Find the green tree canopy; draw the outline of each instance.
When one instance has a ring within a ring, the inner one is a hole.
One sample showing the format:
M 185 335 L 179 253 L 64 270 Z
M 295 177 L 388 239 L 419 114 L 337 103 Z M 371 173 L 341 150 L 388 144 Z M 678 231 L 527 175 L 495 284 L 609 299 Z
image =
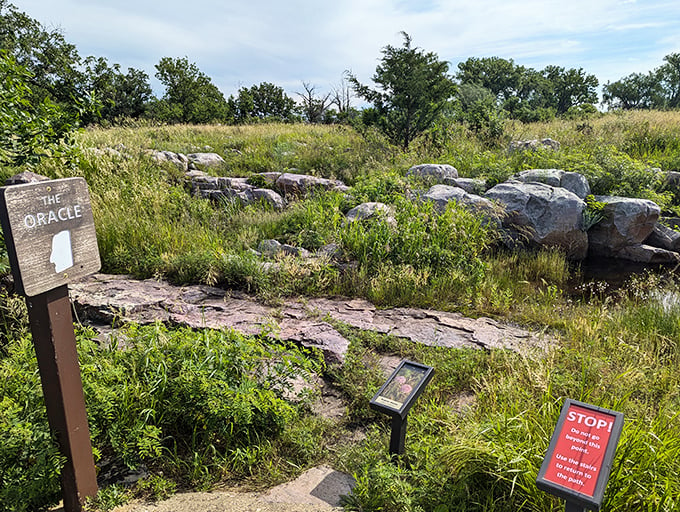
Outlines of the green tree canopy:
M 627 110 L 634 109 L 680 109 L 680 53 L 673 53 L 664 57 L 664 64 L 646 74 L 634 73 L 614 82 L 608 82 L 603 88 L 603 100 L 610 108 Z
M 449 66 L 447 62 L 439 60 L 437 55 L 411 46 L 411 37 L 403 31 L 404 43 L 400 49 L 389 45 L 382 50 L 383 57 L 372 78 L 378 89 L 361 84 L 353 74 L 347 73 L 348 80 L 358 96 L 372 104 L 371 119 L 365 115 L 364 119 L 374 123 L 394 142 L 406 150 L 413 139 L 432 126 L 454 92 L 455 86 L 448 74 Z
M 122 73 L 118 64 L 110 65 L 105 58 L 91 56 L 85 59 L 80 82 L 81 96 L 93 95 L 99 106 L 96 112 L 92 112 L 83 120 L 84 124 L 102 121 L 114 122 L 121 118 L 138 118 L 144 115 L 153 96 L 148 76 L 145 72 L 129 67 L 126 75 Z
M 488 58 L 471 58 L 459 64 L 456 76 L 461 85 L 472 85 L 486 89 L 495 97 L 497 108 L 506 111 L 510 117 L 524 121 L 535 121 L 565 114 L 574 108 L 597 103 L 598 99 L 596 89 L 599 82 L 595 76 L 585 73 L 583 69 L 567 69 L 557 66 L 548 66 L 541 71 L 517 65 L 512 61 L 496 57 Z
M 27 70 L 30 75 L 29 82 L 31 100 L 40 104 L 46 97 L 59 104 L 72 106 L 77 92 L 79 56 L 75 46 L 67 42 L 58 30 L 47 30 L 38 22 L 19 10 L 6 0 L 0 0 L 0 47 L 13 57 L 17 64 Z
M 189 62 L 188 58 L 175 58 L 163 57 L 155 67 L 157 71 L 155 75 L 165 87 L 164 96 L 152 105 L 154 116 L 164 121 L 190 123 L 206 123 L 226 120 L 228 112 L 227 103 L 223 95 L 207 75 L 200 71 L 196 64 Z
M 22 66 L 5 50 L 0 50 L 0 165 L 19 165 L 29 162 L 35 162 L 50 152 L 73 128 L 64 112 L 47 97 L 37 104 L 33 97 L 29 84 L 33 78 L 32 74 Z
M 240 88 L 237 97 L 230 96 L 228 101 L 231 120 L 238 123 L 245 123 L 255 121 L 273 121 L 290 122 L 295 119 L 296 104 L 294 100 L 288 96 L 282 88 L 267 82 L 248 88 L 244 87 Z

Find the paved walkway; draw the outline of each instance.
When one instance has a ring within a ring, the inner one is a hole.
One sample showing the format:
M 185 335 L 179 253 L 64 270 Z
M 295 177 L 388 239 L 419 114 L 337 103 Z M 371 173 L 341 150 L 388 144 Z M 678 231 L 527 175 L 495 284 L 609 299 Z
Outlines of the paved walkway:
M 229 491 L 222 491 L 178 494 L 167 500 L 153 504 L 136 502 L 115 508 L 112 512 L 321 512 L 340 511 L 341 496 L 349 494 L 354 484 L 352 477 L 326 466 L 320 466 L 307 471 L 294 481 L 280 485 L 262 493 L 244 493 Z

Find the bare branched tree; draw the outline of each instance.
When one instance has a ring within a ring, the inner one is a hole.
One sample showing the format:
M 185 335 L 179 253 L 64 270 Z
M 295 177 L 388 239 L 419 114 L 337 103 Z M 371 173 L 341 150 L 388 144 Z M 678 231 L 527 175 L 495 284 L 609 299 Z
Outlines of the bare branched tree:
M 319 123 L 323 121 L 324 115 L 332 103 L 329 99 L 331 98 L 331 93 L 328 93 L 324 96 L 317 95 L 316 86 L 315 86 L 303 81 L 304 93 L 297 92 L 298 96 L 300 96 L 302 103 L 301 107 L 304 118 L 310 123 Z

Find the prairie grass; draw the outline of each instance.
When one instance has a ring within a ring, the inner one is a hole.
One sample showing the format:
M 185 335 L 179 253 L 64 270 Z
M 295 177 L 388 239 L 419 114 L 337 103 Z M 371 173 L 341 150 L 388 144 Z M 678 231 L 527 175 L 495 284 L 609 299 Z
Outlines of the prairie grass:
M 52 177 L 83 176 L 89 183 L 104 271 L 190 283 L 204 283 L 245 291 L 272 302 L 289 295 L 338 295 L 367 298 L 380 307 L 429 307 L 518 323 L 544 333 L 550 341 L 545 349 L 521 352 L 462 350 L 418 346 L 392 337 L 333 324 L 351 343 L 343 365 L 322 369 L 311 354 L 279 350 L 271 339 L 205 331 L 130 327 L 134 349 L 105 351 L 83 333 L 79 339 L 95 445 L 100 453 L 132 464 L 157 460 L 156 472 L 139 490 L 161 496 L 179 484 L 201 488 L 229 478 L 261 487 L 283 480 L 322 460 L 355 474 L 359 483 L 345 505 L 348 510 L 419 511 L 546 511 L 563 509 L 564 504 L 535 488 L 535 478 L 564 399 L 570 397 L 623 412 L 626 419 L 603 510 L 677 510 L 680 505 L 680 311 L 677 280 L 672 275 L 646 274 L 635 277 L 619 292 L 573 296 L 572 284 L 581 274 L 558 250 L 511 252 L 499 249 L 497 232 L 466 211 L 453 205 L 443 213 L 412 199 L 425 185 L 404 175 L 411 165 L 428 162 L 450 163 L 465 177 L 481 177 L 491 185 L 527 168 L 560 168 L 585 174 L 596 194 L 618 193 L 655 199 L 668 213 L 676 210 L 680 202 L 650 167 L 679 170 L 680 112 L 615 114 L 531 124 L 507 123 L 502 137 L 493 143 L 478 138 L 462 125 L 442 126 L 416 141 L 407 154 L 394 149 L 373 131 L 360 134 L 346 127 L 271 125 L 235 127 L 147 126 L 94 129 L 80 133 L 71 159 L 46 161 L 32 170 Z M 56 497 L 61 462 L 48 434 L 22 306 L 16 298 L 2 296 L 3 333 L 0 366 L 0 468 L 13 479 L 0 492 L 4 500 L 18 496 L 16 488 L 26 490 L 14 510 L 38 508 Z M 218 152 L 227 162 L 210 173 L 234 177 L 294 169 L 344 181 L 352 187 L 349 194 L 317 193 L 297 199 L 281 212 L 264 205 L 213 204 L 190 195 L 178 170 L 153 164 L 145 149 Z M 368 408 L 368 401 L 384 379 L 380 358 L 387 355 L 413 359 L 435 367 L 435 378 L 410 413 L 406 454 L 394 465 L 387 454 L 389 422 Z M 309 414 L 309 402 L 292 404 L 268 383 L 252 379 L 263 358 L 292 361 L 279 375 L 291 375 L 315 369 L 342 393 L 348 412 L 341 421 L 326 421 Z M 272 238 L 313 251 L 331 242 L 340 248 L 339 261 L 283 257 L 267 260 L 253 253 L 261 240 Z M 345 212 L 364 201 L 383 201 L 393 208 L 394 220 L 379 217 L 362 223 L 345 223 Z M 545 137 L 561 141 L 562 150 L 507 153 L 509 140 Z M 359 444 L 342 439 L 357 427 L 367 435 Z M 120 154 L 97 154 L 86 148 L 120 148 Z M 102 500 L 119 499 L 120 489 L 112 489 Z

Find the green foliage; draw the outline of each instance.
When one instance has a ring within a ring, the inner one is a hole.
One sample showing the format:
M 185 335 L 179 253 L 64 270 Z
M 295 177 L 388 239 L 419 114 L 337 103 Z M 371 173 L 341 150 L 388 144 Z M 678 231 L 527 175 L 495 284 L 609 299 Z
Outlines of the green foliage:
M 296 105 L 294 100 L 288 96 L 283 89 L 271 83 L 264 82 L 249 88 L 243 87 L 239 89 L 237 98 L 230 96 L 228 102 L 230 110 L 229 114 L 234 123 L 246 123 L 258 121 L 281 122 L 292 122 L 295 118 Z
M 432 126 L 454 91 L 453 83 L 448 75 L 448 63 L 438 60 L 437 55 L 431 52 L 425 53 L 420 48 L 411 48 L 411 37 L 403 32 L 404 44 L 402 48 L 396 48 L 389 45 L 383 49 L 383 56 L 372 79 L 381 89 L 375 90 L 361 84 L 355 76 L 349 74 L 348 79 L 357 94 L 373 105 L 376 115 L 375 122 L 380 128 L 395 144 L 399 144 L 403 149 L 407 149 L 412 140 Z
M 0 46 L 20 67 L 25 69 L 32 76 L 29 102 L 34 105 L 41 105 L 46 99 L 73 115 L 77 110 L 74 99 L 79 98 L 77 87 L 79 77 L 77 68 L 80 59 L 75 46 L 67 42 L 59 30 L 48 30 L 38 22 L 19 10 L 6 0 L 0 0 Z
M 147 73 L 129 67 L 127 74 L 122 73 L 118 64 L 109 65 L 106 58 L 101 57 L 97 58 L 90 56 L 84 60 L 84 66 L 80 86 L 83 96 L 92 95 L 100 105 L 97 111 L 91 111 L 82 121 L 84 125 L 96 123 L 115 123 L 125 118 L 140 118 L 145 114 L 152 97 L 152 93 Z
M 603 87 L 603 100 L 610 108 L 626 110 L 635 109 L 675 109 L 680 108 L 680 53 L 672 53 L 664 57 L 665 64 L 645 74 L 639 73 L 634 73 L 614 82 L 608 83 Z
M 511 118 L 528 122 L 548 120 L 557 115 L 573 114 L 575 108 L 591 110 L 598 101 L 597 92 L 598 81 L 596 77 L 585 73 L 583 69 L 567 69 L 556 66 L 548 66 L 540 72 L 523 66 L 516 65 L 512 59 L 508 60 L 497 57 L 488 58 L 470 58 L 458 65 L 459 71 L 456 75 L 462 86 L 475 87 L 488 91 L 499 109 L 506 111 Z
M 586 205 L 586 207 L 583 212 L 583 220 L 582 229 L 587 232 L 592 227 L 604 219 L 604 209 L 607 203 L 596 200 L 594 195 L 590 194 L 583 199 Z
M 0 54 L 0 165 L 21 165 L 25 163 L 36 163 L 43 157 L 51 154 L 57 149 L 59 144 L 71 131 L 74 127 L 62 110 L 46 98 L 42 102 L 34 103 L 28 83 L 33 77 L 28 71 L 18 64 L 15 59 L 3 50 Z
M 162 98 L 151 105 L 152 116 L 162 121 L 189 123 L 206 123 L 225 120 L 227 113 L 227 103 L 224 97 L 208 76 L 199 70 L 196 64 L 189 62 L 188 58 L 175 58 L 163 57 L 156 66 L 156 76 L 166 89 Z
M 5 509 L 18 512 L 39 510 L 46 505 L 57 501 L 61 492 L 59 475 L 64 462 L 49 431 L 39 378 L 36 368 L 35 357 L 29 337 L 23 337 L 15 340 L 7 346 L 7 356 L 0 358 L 0 476 L 0 501 Z
M 78 336 L 78 348 L 93 445 L 101 457 L 134 467 L 142 463 L 173 477 L 171 481 L 156 475 L 139 486 L 142 492 L 163 496 L 174 491 L 176 481 L 204 485 L 230 472 L 236 475 L 249 474 L 270 455 L 282 434 L 296 424 L 300 413 L 297 406 L 284 398 L 292 389 L 292 379 L 320 369 L 314 358 L 296 348 L 224 331 L 169 330 L 160 325 L 145 327 L 132 326 L 119 333 L 111 346 L 99 346 L 85 332 Z M 49 433 L 35 359 L 30 340 L 25 337 L 11 342 L 7 356 L 0 359 L 0 470 L 0 497 L 7 510 L 25 511 L 36 510 L 55 501 L 59 494 L 59 474 L 63 462 Z M 96 501 L 102 510 L 117 505 L 125 496 L 121 488 L 109 487 L 100 493 Z M 301 442 L 297 451 L 286 449 L 292 460 L 304 463 L 315 458 Z M 126 348 L 116 345 L 124 338 Z

